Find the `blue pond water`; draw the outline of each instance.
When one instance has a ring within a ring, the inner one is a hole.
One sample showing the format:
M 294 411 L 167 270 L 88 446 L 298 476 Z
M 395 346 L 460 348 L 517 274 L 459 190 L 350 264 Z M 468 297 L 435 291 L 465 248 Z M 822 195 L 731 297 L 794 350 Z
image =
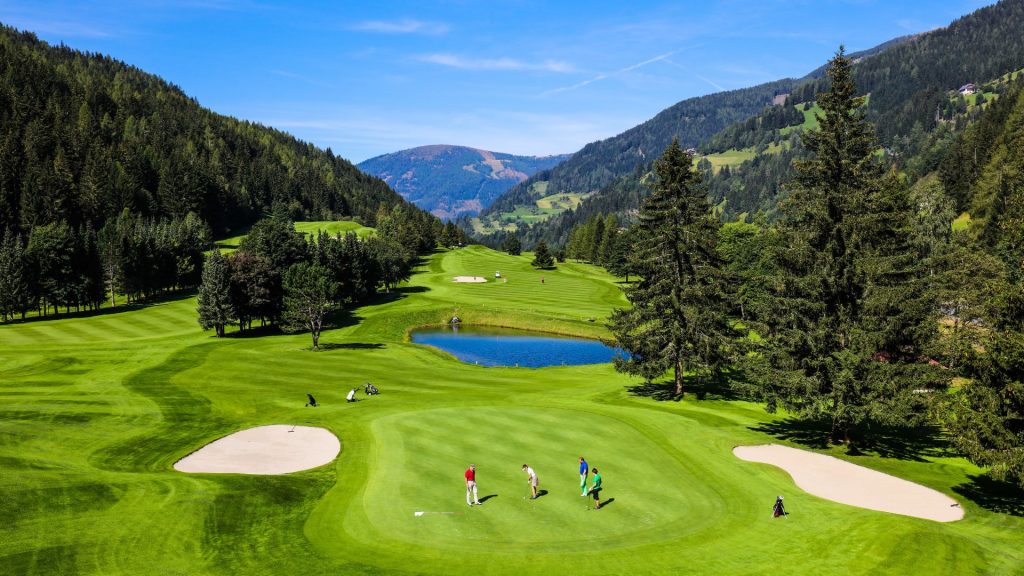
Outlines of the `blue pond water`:
M 463 326 L 425 329 L 413 331 L 411 337 L 414 343 L 429 345 L 443 350 L 468 363 L 475 363 L 485 366 L 515 366 L 535 368 L 550 366 L 594 364 L 611 362 L 616 355 L 623 355 L 622 351 L 595 340 L 559 336 L 512 329 Z

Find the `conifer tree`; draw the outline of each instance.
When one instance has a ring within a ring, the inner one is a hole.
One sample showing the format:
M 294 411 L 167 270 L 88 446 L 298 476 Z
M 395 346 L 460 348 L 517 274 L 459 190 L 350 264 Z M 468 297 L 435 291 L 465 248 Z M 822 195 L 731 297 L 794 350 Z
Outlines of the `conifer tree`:
M 596 263 L 606 267 L 612 258 L 615 247 L 616 240 L 620 232 L 617 219 L 614 214 L 610 214 L 604 221 L 604 231 L 597 252 L 598 257 Z
M 24 247 L 20 238 L 14 235 L 9 228 L 4 234 L 0 243 L 0 319 L 6 321 L 13 318 L 19 313 L 24 314 L 29 295 L 29 282 L 24 253 Z
M 678 141 L 673 142 L 654 166 L 655 178 L 651 195 L 642 203 L 638 223 L 635 227 L 630 261 L 633 268 L 641 271 L 641 279 L 625 291 L 632 308 L 614 310 L 610 326 L 620 346 L 631 354 L 629 359 L 616 359 L 616 368 L 620 371 L 641 376 L 650 381 L 672 370 L 675 397 L 681 397 L 684 392 L 684 379 L 689 372 L 699 379 L 717 378 L 728 361 L 733 333 L 727 317 L 728 309 L 722 265 L 716 249 L 720 221 L 712 215 L 711 206 L 701 184 L 701 176 L 692 166 L 691 157 L 680 148 Z
M 501 249 L 511 255 L 516 256 L 520 255 L 521 251 L 521 241 L 514 235 L 509 235 L 502 243 Z
M 768 345 L 764 355 L 768 372 L 761 375 L 761 390 L 771 412 L 781 406 L 812 419 L 830 420 L 832 441 L 852 443 L 851 431 L 868 421 L 899 426 L 915 422 L 923 396 L 913 391 L 942 385 L 920 358 L 934 333 L 936 317 L 922 278 L 922 257 L 913 244 L 913 214 L 906 187 L 894 177 L 885 178 L 873 152 L 877 147 L 872 130 L 859 109 L 864 99 L 856 96 L 851 63 L 841 47 L 827 71 L 832 87 L 817 99 L 825 115 L 819 117 L 820 129 L 803 134 L 804 145 L 815 157 L 796 164 L 797 174 L 779 224 L 783 242 L 778 261 L 780 285 L 772 306 L 766 333 Z
M 545 241 L 541 240 L 536 247 L 534 251 L 534 258 L 531 263 L 533 267 L 544 269 L 549 269 L 555 266 L 554 258 Z
M 202 280 L 198 294 L 198 305 L 199 323 L 204 330 L 215 329 L 217 337 L 223 337 L 225 326 L 235 320 L 235 312 L 232 302 L 230 290 L 230 270 L 226 260 L 216 249 L 206 260 L 202 273 Z

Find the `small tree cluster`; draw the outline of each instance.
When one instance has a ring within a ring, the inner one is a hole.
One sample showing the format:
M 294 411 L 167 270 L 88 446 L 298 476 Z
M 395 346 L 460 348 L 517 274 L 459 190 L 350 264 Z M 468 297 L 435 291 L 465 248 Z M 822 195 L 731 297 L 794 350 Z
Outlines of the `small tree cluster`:
M 312 335 L 314 348 L 318 348 L 319 334 L 330 311 L 351 303 L 362 302 L 381 289 L 388 291 L 409 278 L 417 254 L 400 243 L 396 236 L 403 226 L 392 221 L 384 230 L 362 241 L 355 233 L 332 235 L 322 231 L 304 240 L 285 215 L 263 220 L 254 225 L 235 253 L 227 257 L 212 253 L 208 259 L 199 296 L 199 323 L 205 329 L 215 329 L 219 337 L 224 335 L 224 326 L 237 322 L 241 330 L 251 329 L 255 320 L 262 325 L 277 324 L 286 330 L 308 329 Z

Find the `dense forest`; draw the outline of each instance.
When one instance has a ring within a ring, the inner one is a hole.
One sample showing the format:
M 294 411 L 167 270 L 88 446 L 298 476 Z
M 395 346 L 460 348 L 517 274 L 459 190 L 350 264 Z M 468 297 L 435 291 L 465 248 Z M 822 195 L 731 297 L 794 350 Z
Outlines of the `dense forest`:
M 858 93 L 869 96 L 863 104 L 866 116 L 877 129 L 878 143 L 899 167 L 921 177 L 935 169 L 958 134 L 976 118 L 983 106 L 969 107 L 955 91 L 965 83 L 988 84 L 984 89 L 996 95 L 1013 87 L 1011 80 L 999 81 L 1003 75 L 1024 68 L 1024 40 L 1018 32 L 1024 25 L 1024 3 L 1006 0 L 964 17 L 943 28 L 916 36 L 897 39 L 866 53 L 851 54 Z M 779 199 L 784 195 L 783 185 L 793 177 L 793 160 L 807 158 L 796 126 L 805 120 L 803 110 L 828 86 L 819 69 L 796 83 L 784 106 L 771 106 L 736 122 L 694 145 L 702 154 L 747 149 L 755 152 L 754 159 L 716 171 L 704 165 L 707 189 L 724 220 L 761 211 L 774 216 Z M 600 213 L 615 213 L 627 220 L 635 215 L 640 201 L 648 192 L 643 180 L 651 171 L 650 159 L 606 185 L 574 211 L 568 211 L 534 227 L 521 227 L 517 234 L 527 247 L 543 238 L 552 245 L 565 245 L 569 230 Z
M 199 284 L 204 252 L 211 248 L 212 237 L 249 225 L 268 213 L 294 220 L 352 218 L 372 227 L 382 213 L 406 226 L 426 231 L 432 249 L 434 238 L 443 234 L 450 244 L 462 238 L 429 215 L 407 204 L 380 179 L 363 174 L 347 161 L 276 130 L 212 113 L 166 81 L 107 57 L 44 44 L 33 35 L 5 27 L 0 30 L 0 242 L 0 314 L 4 320 L 34 311 L 44 314 L 64 310 L 97 308 L 107 299 L 115 305 L 119 295 L 131 301 Z M 413 255 L 425 251 L 419 239 L 401 238 Z
M 0 226 L 26 232 L 34 226 L 63 221 L 74 227 L 88 222 L 97 228 L 126 209 L 148 218 L 182 218 L 191 211 L 209 224 L 215 234 L 247 225 L 277 206 L 283 206 L 294 219 L 330 219 L 341 216 L 355 217 L 370 226 L 380 204 L 393 205 L 402 200 L 381 181 L 359 171 L 347 161 L 276 130 L 212 113 L 164 80 L 105 56 L 46 45 L 33 35 L 5 27 L 0 30 L 0 180 Z

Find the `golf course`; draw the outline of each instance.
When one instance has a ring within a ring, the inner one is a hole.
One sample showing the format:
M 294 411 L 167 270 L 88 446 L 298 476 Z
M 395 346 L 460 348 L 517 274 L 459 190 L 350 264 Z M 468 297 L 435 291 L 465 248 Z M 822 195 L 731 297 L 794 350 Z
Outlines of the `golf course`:
M 256 330 L 219 338 L 198 328 L 194 295 L 64 318 L 36 319 L 0 326 L 0 560 L 0 574 L 532 574 L 1020 574 L 1024 569 L 1024 500 L 987 480 L 982 471 L 951 451 L 940 437 L 890 438 L 856 457 L 809 439 L 818 437 L 790 418 L 714 390 L 689 393 L 680 401 L 659 400 L 656 388 L 616 372 L 610 364 L 540 368 L 484 367 L 459 361 L 443 351 L 409 342 L 411 329 L 445 324 L 456 314 L 465 326 L 496 326 L 610 340 L 605 323 L 614 308 L 627 306 L 620 281 L 594 265 L 565 262 L 552 271 L 531 268 L 531 254 L 511 256 L 478 246 L 436 252 L 423 260 L 410 280 L 367 305 L 336 313 L 312 352 L 309 335 Z M 845 505 L 808 494 L 781 468 L 735 457 L 734 447 L 775 443 L 817 451 L 928 487 L 954 499 L 964 510 L 963 520 L 939 522 Z M 271 425 L 323 428 L 340 440 L 340 453 L 327 465 L 281 475 L 211 474 L 177 471 L 174 463 L 210 443 L 242 430 Z M 600 469 L 604 486 L 600 511 L 579 494 L 578 457 Z M 466 506 L 463 471 L 474 463 L 481 506 Z M 541 497 L 530 501 L 524 462 L 538 473 Z M 789 516 L 772 519 L 772 503 L 783 494 Z M 362 394 L 366 381 L 381 389 L 379 397 Z M 453 282 L 459 276 L 486 278 L 487 282 Z M 359 388 L 357 403 L 344 401 L 351 388 Z M 319 404 L 307 408 L 307 393 Z

